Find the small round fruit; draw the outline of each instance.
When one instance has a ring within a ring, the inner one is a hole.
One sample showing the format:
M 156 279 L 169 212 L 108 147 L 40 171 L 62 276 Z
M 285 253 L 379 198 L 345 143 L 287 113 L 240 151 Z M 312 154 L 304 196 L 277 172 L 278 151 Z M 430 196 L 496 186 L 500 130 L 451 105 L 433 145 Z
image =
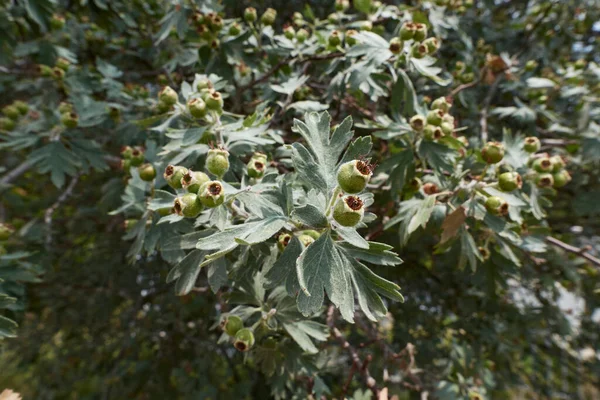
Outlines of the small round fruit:
M 366 186 L 372 174 L 372 168 L 367 162 L 360 160 L 353 160 L 343 164 L 340 167 L 337 174 L 337 181 L 342 190 L 347 193 L 354 194 L 361 192 Z
M 427 195 L 431 195 L 439 193 L 439 188 L 436 184 L 431 182 L 428 182 L 422 185 L 422 187 L 423 193 Z
M 405 41 L 413 39 L 414 35 L 415 35 L 416 27 L 414 23 L 408 22 L 403 24 L 400 30 L 400 38 Z
M 396 37 L 390 40 L 389 45 L 389 50 L 394 54 L 400 54 L 403 48 L 403 43 L 401 39 Z
M 422 44 L 417 43 L 412 46 L 411 51 L 411 55 L 415 58 L 420 59 L 424 57 L 428 54 L 428 47 L 423 44 Z
M 6 224 L 2 223 L 0 223 L 0 241 L 5 241 L 9 239 L 10 237 L 14 232 L 14 228 Z
M 76 128 L 78 125 L 78 119 L 79 119 L 77 114 L 73 112 L 69 112 L 71 113 L 65 113 L 61 115 L 61 121 L 64 126 L 68 128 Z
M 500 162 L 504 157 L 505 149 L 503 144 L 499 142 L 489 142 L 481 149 L 481 155 L 484 161 L 489 164 L 495 164 Z
M 494 215 L 506 215 L 508 212 L 508 203 L 499 197 L 495 196 L 491 196 L 486 199 L 485 203 L 485 207 L 488 212 Z
M 526 137 L 524 143 L 524 150 L 529 153 L 533 153 L 538 152 L 541 146 L 540 140 L 536 137 Z
M 206 115 L 207 111 L 207 107 L 205 102 L 202 99 L 198 98 L 193 98 L 188 101 L 187 106 L 190 113 L 193 117 L 198 118 L 202 118 Z
M 413 38 L 417 41 L 422 41 L 427 38 L 428 30 L 426 25 L 421 23 L 414 24 L 415 26 L 415 30 Z
M 194 171 L 188 170 L 181 179 L 181 184 L 184 189 L 191 193 L 197 193 L 202 185 L 206 182 L 210 181 L 209 176 L 203 172 L 199 171 Z
M 56 62 L 55 66 L 63 70 L 63 71 L 67 71 L 71 63 L 70 61 L 63 57 L 59 57 L 56 61 Z
M 548 157 L 543 157 L 535 160 L 532 165 L 535 171 L 542 173 L 551 172 L 553 171 L 553 165 L 551 159 Z
M 355 196 L 343 196 L 338 199 L 334 207 L 333 216 L 336 222 L 345 227 L 352 227 L 359 223 L 364 214 L 364 205 L 362 200 Z
M 556 173 L 560 171 L 565 167 L 565 163 L 564 159 L 560 156 L 556 155 L 556 156 L 549 157 L 552 164 L 552 172 Z
M 18 100 L 13 102 L 13 106 L 15 106 L 18 110 L 21 116 L 26 115 L 29 110 L 29 105 L 22 101 Z
M 138 168 L 138 171 L 141 179 L 148 182 L 153 181 L 156 176 L 156 171 L 152 164 L 147 163 L 142 165 Z
M 296 33 L 293 27 L 291 26 L 286 26 L 283 31 L 284 35 L 288 40 L 293 40 L 296 35 Z
M 168 184 L 170 186 L 175 189 L 182 189 L 181 181 L 182 177 L 186 174 L 188 170 L 185 167 L 179 166 L 168 165 L 165 170 L 164 174 L 164 178 Z
M 439 109 L 443 111 L 444 113 L 448 113 L 452 105 L 446 98 L 447 97 L 440 97 L 436 99 L 431 103 L 431 109 Z
M 245 352 L 251 349 L 255 345 L 255 340 L 253 332 L 248 328 L 243 328 L 236 332 L 234 343 L 234 347 L 241 352 Z
M 165 86 L 159 93 L 159 101 L 168 106 L 171 106 L 178 102 L 178 96 L 177 92 L 170 87 L 169 86 Z
M 16 121 L 20 118 L 21 114 L 16 106 L 12 105 L 8 105 L 3 108 L 2 111 L 5 116 L 15 121 Z
M 335 47 L 340 45 L 341 43 L 341 39 L 340 34 L 337 30 L 333 30 L 335 31 L 332 31 L 328 38 L 328 41 L 329 45 Z
M 446 122 L 442 122 L 442 123 L 440 126 L 441 129 L 445 136 L 449 136 L 453 134 L 454 130 L 454 125 L 450 123 Z
M 427 115 L 427 123 L 436 126 L 440 126 L 443 120 L 445 113 L 443 110 L 435 109 L 430 111 L 429 111 Z
M 254 22 L 257 20 L 257 12 L 255 8 L 253 7 L 247 7 L 244 11 L 244 20 L 249 23 Z
M 349 7 L 350 5 L 348 0 L 336 0 L 335 3 L 335 10 L 339 12 L 341 12 L 346 11 Z
M 277 12 L 276 10 L 272 8 L 268 8 L 261 17 L 261 21 L 263 25 L 270 26 L 274 24 L 277 16 Z
M 353 29 L 347 31 L 345 36 L 346 42 L 349 46 L 352 46 L 356 44 L 358 42 L 357 41 L 355 36 L 359 33 L 355 30 L 351 30 Z
M 426 124 L 426 119 L 424 116 L 420 115 L 415 115 L 410 119 L 410 123 L 411 127 L 414 131 L 421 132 L 424 128 Z
M 433 37 L 425 39 L 422 43 L 422 44 L 426 46 L 428 50 L 428 54 L 433 54 L 437 52 L 439 50 L 440 46 L 440 42 L 437 38 Z
M 65 24 L 65 18 L 61 15 L 55 14 L 51 17 L 50 21 L 50 25 L 53 30 L 59 30 L 63 28 Z
M 218 177 L 222 177 L 229 169 L 230 164 L 229 161 L 229 152 L 223 149 L 211 149 L 208 153 L 206 161 L 206 167 L 208 171 Z
M 556 172 L 553 175 L 553 181 L 554 179 L 553 187 L 556 188 L 560 188 L 568 184 L 571 180 L 571 176 L 568 171 L 564 170 L 560 170 L 562 171 Z
M 198 199 L 198 195 L 191 193 L 187 193 L 177 198 L 174 201 L 174 209 L 177 214 L 184 217 L 189 218 L 194 218 L 198 216 L 201 212 L 203 208 L 202 204 Z
M 509 192 L 522 187 L 522 179 L 520 175 L 516 172 L 504 172 L 499 177 L 499 186 L 502 191 Z
M 308 235 L 302 235 L 298 236 L 299 241 L 306 247 L 313 243 L 315 240 L 314 238 Z
M 305 29 L 301 28 L 303 29 L 299 29 L 296 34 L 296 38 L 299 43 L 303 43 L 309 36 L 309 32 Z
M 217 91 L 213 91 L 205 98 L 206 106 L 208 109 L 220 112 L 222 110 L 224 102 L 221 93 Z
M 197 91 L 201 91 L 205 90 L 212 89 L 213 86 L 211 81 L 210 80 L 206 78 L 201 78 L 196 85 L 196 87 Z
M 292 238 L 292 236 L 288 233 L 283 233 L 278 236 L 277 243 L 277 245 L 280 251 L 283 251 L 288 245 Z
M 239 316 L 235 315 L 228 315 L 222 322 L 222 327 L 224 331 L 230 336 L 234 337 L 239 330 L 243 328 L 243 321 Z
M 141 165 L 144 161 L 145 157 L 144 153 L 143 148 L 137 146 L 132 149 L 131 158 L 130 157 L 131 162 L 131 166 L 135 166 L 136 167 Z
M 224 203 L 225 198 L 224 193 L 224 189 L 222 185 L 219 181 L 209 181 L 202 184 L 198 192 L 198 196 L 202 204 L 207 207 L 212 208 L 216 207 Z
M 423 130 L 423 137 L 424 139 L 429 141 L 434 140 L 434 139 L 436 135 L 436 131 L 440 128 L 433 125 L 426 125 L 424 129 Z
M 552 174 L 548 173 L 540 173 L 542 174 L 538 174 L 535 178 L 535 182 L 537 186 L 541 188 L 552 187 L 554 184 L 554 178 Z
M 266 164 L 264 160 L 262 159 L 257 159 L 253 158 L 248 162 L 247 166 L 247 170 L 248 174 L 251 178 L 262 178 L 264 175 L 266 168 Z
M 15 129 L 16 124 L 14 120 L 5 117 L 1 117 L 3 118 L 0 118 L 0 130 L 5 131 L 11 131 Z

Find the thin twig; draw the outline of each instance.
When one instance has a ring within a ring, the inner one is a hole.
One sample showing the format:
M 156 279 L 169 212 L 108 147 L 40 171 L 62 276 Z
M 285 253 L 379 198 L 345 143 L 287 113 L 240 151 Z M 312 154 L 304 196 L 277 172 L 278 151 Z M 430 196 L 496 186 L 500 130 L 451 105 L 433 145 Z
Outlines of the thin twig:
M 566 251 L 577 255 L 589 261 L 597 266 L 600 266 L 600 259 L 587 252 L 586 249 L 579 248 L 568 244 L 561 241 L 560 240 L 550 236 L 546 236 L 545 240 L 549 243 L 562 249 Z
M 18 166 L 14 168 L 8 173 L 3 176 L 0 180 L 0 186 L 9 184 L 15 179 L 17 178 L 27 171 L 33 164 L 30 160 L 26 160 Z
M 488 141 L 488 128 L 487 121 L 489 110 L 490 105 L 493 97 L 499 84 L 501 76 L 498 76 L 495 80 L 491 86 L 485 99 L 484 100 L 482 109 L 481 114 L 480 122 L 481 130 L 481 139 L 484 144 Z
M 45 211 L 45 215 L 44 219 L 46 226 L 46 239 L 45 243 L 47 252 L 49 251 L 52 243 L 52 228 L 53 214 L 57 209 L 60 205 L 68 199 L 72 193 L 79 179 L 79 175 L 75 175 L 71 180 L 71 181 L 65 190 L 58 198 L 54 204 Z

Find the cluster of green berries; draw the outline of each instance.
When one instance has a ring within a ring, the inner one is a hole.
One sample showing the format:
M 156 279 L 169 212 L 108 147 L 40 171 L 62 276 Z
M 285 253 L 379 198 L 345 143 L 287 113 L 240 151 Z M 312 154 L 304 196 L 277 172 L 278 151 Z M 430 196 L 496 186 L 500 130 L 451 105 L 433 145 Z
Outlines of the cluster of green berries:
M 6 106 L 2 109 L 2 114 L 5 116 L 0 118 L 0 130 L 5 131 L 11 131 L 15 128 L 17 123 L 21 117 L 25 116 L 29 110 L 28 104 L 22 101 L 18 100 L 11 104 Z
M 303 230 L 293 233 L 283 233 L 278 236 L 277 243 L 279 250 L 282 251 L 286 248 L 292 239 L 293 235 L 297 236 L 298 240 L 301 242 L 304 247 L 307 247 L 320 237 L 321 234 L 315 230 Z
M 54 30 L 61 30 L 64 26 L 66 22 L 65 17 L 61 15 L 57 14 L 54 14 L 50 19 L 50 27 Z
M 470 66 L 468 68 L 463 61 L 457 61 L 455 64 L 454 69 L 452 73 L 456 81 L 459 81 L 463 83 L 468 83 L 474 81 L 475 75 Z
M 444 96 L 432 101 L 430 109 L 426 116 L 420 115 L 416 115 L 411 118 L 409 122 L 414 131 L 421 134 L 425 140 L 431 141 L 435 141 L 447 136 L 454 136 L 454 129 L 455 119 L 449 112 L 452 105 Z
M 406 22 L 401 27 L 398 37 L 391 39 L 389 47 L 390 51 L 395 54 L 400 54 L 404 47 L 404 42 L 408 41 L 412 41 L 410 53 L 413 58 L 422 58 L 429 54 L 430 55 L 434 54 L 440 47 L 440 43 L 438 39 L 434 37 L 428 38 L 428 26 L 422 23 Z
M 343 226 L 350 227 L 357 225 L 362 219 L 364 212 L 364 202 L 356 195 L 363 191 L 371 177 L 373 168 L 368 162 L 361 160 L 352 160 L 341 165 L 337 173 L 337 177 L 338 185 L 345 194 L 340 194 L 333 207 L 333 217 L 336 222 Z
M 60 119 L 62 124 L 67 128 L 72 129 L 77 127 L 79 123 L 79 117 L 73 107 L 71 103 L 61 102 L 58 109 L 61 116 Z
M 310 37 L 310 33 L 305 29 L 301 28 L 296 31 L 293 26 L 289 25 L 288 25 L 283 28 L 283 33 L 286 38 L 290 40 L 296 39 L 298 43 L 303 43 Z
M 212 12 L 205 14 L 198 11 L 191 16 L 191 21 L 201 39 L 206 41 L 213 48 L 218 48 L 220 44 L 218 37 L 219 32 L 224 28 L 224 20 L 219 14 Z
M 199 95 L 188 100 L 187 109 L 192 117 L 200 119 L 205 118 L 209 112 L 215 113 L 219 115 L 222 114 L 224 102 L 222 94 L 214 89 L 211 81 L 207 79 L 201 79 L 197 84 L 196 88 Z
M 254 346 L 255 342 L 254 331 L 250 328 L 245 328 L 243 321 L 238 315 L 229 315 L 221 320 L 221 327 L 224 332 L 233 339 L 233 345 L 238 351 L 245 352 L 249 351 Z
M 458 13 L 462 14 L 468 9 L 473 7 L 474 1 L 472 0 L 435 0 L 434 3 L 439 6 L 445 6 L 456 11 Z
M 549 157 L 544 155 L 531 160 L 531 165 L 534 171 L 533 179 L 538 187 L 543 188 L 547 188 L 552 187 L 556 189 L 562 188 L 571 181 L 571 176 L 565 168 L 565 160 L 559 155 Z
M 276 20 L 277 15 L 277 11 L 272 8 L 267 8 L 260 18 L 260 22 L 265 26 L 270 26 L 274 24 Z M 253 7 L 249 7 L 244 10 L 243 18 L 247 23 L 252 24 L 256 22 L 258 18 L 257 10 Z
M 140 178 L 144 181 L 149 182 L 153 180 L 156 176 L 156 171 L 153 165 L 149 163 L 144 163 L 145 159 L 145 153 L 143 148 L 138 146 L 134 147 L 128 146 L 124 146 L 121 150 L 121 168 L 128 173 L 131 167 L 137 167 Z

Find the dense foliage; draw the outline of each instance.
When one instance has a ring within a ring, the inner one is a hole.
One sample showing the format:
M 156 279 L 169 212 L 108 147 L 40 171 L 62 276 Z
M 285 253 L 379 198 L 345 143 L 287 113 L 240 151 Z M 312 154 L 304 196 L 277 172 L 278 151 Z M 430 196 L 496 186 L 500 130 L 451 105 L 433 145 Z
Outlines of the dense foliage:
M 274 2 L 254 8 L 240 2 L 191 0 L 109 1 L 16 0 L 0 5 L 0 107 L 0 340 L 0 384 L 35 399 L 84 398 L 233 398 L 474 399 L 523 397 L 532 394 L 549 398 L 593 398 L 600 374 L 599 356 L 600 223 L 600 110 L 599 9 L 593 0 L 540 1 L 442 0 L 390 4 L 369 0 L 337 0 L 333 3 Z

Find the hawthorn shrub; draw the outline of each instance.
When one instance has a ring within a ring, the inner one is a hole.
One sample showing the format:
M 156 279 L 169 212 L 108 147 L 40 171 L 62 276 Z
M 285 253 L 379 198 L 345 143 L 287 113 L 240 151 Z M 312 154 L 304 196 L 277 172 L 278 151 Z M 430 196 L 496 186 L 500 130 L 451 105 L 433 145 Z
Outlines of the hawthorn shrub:
M 18 0 L 0 6 L 0 84 L 2 89 L 0 207 L 0 335 L 2 346 L 0 383 L 30 398 L 277 398 L 424 399 L 593 398 L 600 370 L 598 355 L 599 248 L 600 70 L 597 57 L 600 10 L 588 0 L 511 2 L 456 0 L 415 1 L 397 5 L 368 0 L 337 0 L 332 3 L 273 2 L 259 7 L 225 1 L 100 1 Z

